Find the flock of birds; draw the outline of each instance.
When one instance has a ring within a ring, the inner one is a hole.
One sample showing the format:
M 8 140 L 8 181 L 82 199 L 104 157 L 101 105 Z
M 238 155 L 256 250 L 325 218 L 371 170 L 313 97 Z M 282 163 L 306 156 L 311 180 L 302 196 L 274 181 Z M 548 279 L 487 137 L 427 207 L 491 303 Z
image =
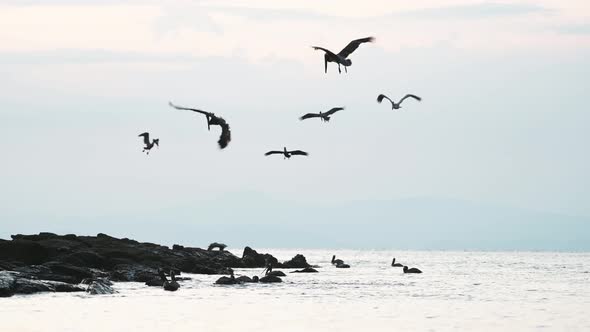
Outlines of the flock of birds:
M 265 268 L 262 272 L 263 276 L 259 277 L 255 275 L 251 278 L 247 276 L 243 275 L 236 278 L 232 269 L 229 270 L 230 277 L 224 276 L 221 277 L 214 283 L 220 285 L 232 285 L 246 283 L 256 283 L 281 282 L 280 276 L 287 276 L 281 271 L 273 271 L 272 263 L 267 259 L 265 263 Z M 176 274 L 173 269 L 169 272 L 170 280 L 167 277 L 163 270 L 159 268 L 158 275 L 161 280 L 163 289 L 167 291 L 176 291 L 181 287 L 176 278 Z M 412 274 L 419 274 L 423 272 L 420 269 L 416 268 L 409 268 L 403 264 L 397 263 L 394 257 L 391 266 L 394 267 L 403 267 L 403 273 Z M 350 265 L 333 255 L 330 263 L 337 268 L 350 268 Z M 312 267 L 308 267 L 302 270 L 291 272 L 319 272 Z
M 332 62 L 338 64 L 338 72 L 341 73 L 341 65 L 347 74 L 347 67 L 352 66 L 352 61 L 348 58 L 361 44 L 375 41 L 374 37 L 368 37 L 351 41 L 348 45 L 339 52 L 335 53 L 325 48 L 317 46 L 311 46 L 315 50 L 319 50 L 324 52 L 324 61 L 325 73 L 327 73 L 328 67 L 328 63 Z M 229 124 L 221 117 L 209 112 L 193 108 L 178 106 L 169 101 L 169 106 L 175 109 L 195 112 L 204 115 L 206 118 L 208 130 L 213 126 L 218 126 L 222 129 L 218 142 L 219 148 L 223 149 L 227 147 L 231 140 L 231 132 Z M 344 110 L 344 107 L 335 107 L 326 112 L 312 113 L 308 113 L 300 117 L 300 120 L 319 118 L 323 122 L 329 122 L 331 116 L 340 111 Z M 282 151 L 278 150 L 272 150 L 265 153 L 265 156 L 276 155 L 283 155 L 284 159 L 289 159 L 293 156 L 309 156 L 307 152 L 300 150 L 288 150 L 285 146 Z M 400 109 L 403 101 L 409 98 L 411 98 L 421 102 L 421 98 L 412 94 L 405 95 L 399 102 L 395 102 L 384 94 L 379 94 L 376 102 L 381 103 L 385 98 L 390 102 L 394 110 Z M 142 152 L 149 154 L 152 148 L 155 146 L 159 147 L 159 138 L 151 139 L 149 132 L 144 132 L 138 136 L 143 137 L 144 147 Z

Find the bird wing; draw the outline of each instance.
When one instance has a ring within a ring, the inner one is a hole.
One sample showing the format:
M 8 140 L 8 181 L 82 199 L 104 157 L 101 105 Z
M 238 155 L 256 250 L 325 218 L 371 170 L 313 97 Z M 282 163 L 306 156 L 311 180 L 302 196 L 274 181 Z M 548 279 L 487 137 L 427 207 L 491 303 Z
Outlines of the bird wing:
M 174 105 L 173 103 L 169 102 L 169 105 L 174 108 L 176 109 L 183 110 L 188 110 L 196 112 L 203 114 L 207 116 L 211 116 L 213 114 L 211 113 L 197 109 L 183 107 Z
M 221 134 L 219 138 L 218 142 L 220 149 L 224 149 L 228 144 L 231 140 L 231 133 L 229 125 L 224 119 L 220 118 L 218 118 L 220 121 L 220 126 L 222 130 Z
M 269 151 L 265 153 L 265 156 L 268 156 L 274 154 L 283 154 L 283 151 Z
M 311 118 L 320 117 L 320 115 L 316 113 L 308 113 L 300 117 L 300 120 L 303 120 Z
M 331 109 L 325 113 L 324 114 L 329 116 L 330 115 L 331 115 L 339 111 L 344 110 L 344 107 L 336 107 Z
M 410 98 L 416 99 L 417 101 L 421 101 L 421 98 L 415 95 L 411 94 L 409 94 L 405 95 L 400 101 L 399 104 L 401 104 L 405 99 Z
M 338 53 L 339 57 L 346 58 L 357 49 L 360 45 L 360 44 L 368 42 L 372 42 L 374 41 L 374 37 L 366 37 L 368 38 L 363 38 L 351 41 L 347 46 Z
M 289 154 L 294 155 L 303 155 L 307 156 L 308 154 L 309 153 L 299 150 L 295 150 L 293 151 L 289 151 Z
M 378 103 L 380 103 L 384 100 L 382 99 L 386 99 L 389 100 L 393 105 L 393 101 L 388 97 L 383 94 L 380 94 L 377 98 Z
M 149 138 L 149 133 L 147 132 L 145 132 L 137 136 L 139 137 L 143 137 L 144 141 L 144 144 L 148 145 L 150 143 Z
M 321 50 L 335 57 L 337 57 L 336 54 L 335 54 L 331 51 L 322 47 L 314 46 L 311 47 L 315 50 Z

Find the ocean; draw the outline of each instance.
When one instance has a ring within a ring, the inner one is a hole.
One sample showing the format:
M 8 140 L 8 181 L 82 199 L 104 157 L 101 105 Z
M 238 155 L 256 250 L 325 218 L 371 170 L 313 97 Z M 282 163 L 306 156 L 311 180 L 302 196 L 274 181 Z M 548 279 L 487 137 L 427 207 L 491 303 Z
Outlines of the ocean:
M 290 274 L 290 269 L 281 269 L 288 274 L 280 284 L 248 284 L 233 286 L 214 285 L 215 275 L 181 275 L 193 279 L 181 282 L 181 289 L 175 293 L 137 283 L 115 283 L 117 294 L 94 296 L 76 293 L 49 293 L 0 299 L 0 330 L 4 332 L 46 331 L 144 331 L 282 331 L 540 331 L 590 331 L 590 253 L 406 251 L 256 249 L 260 252 L 269 252 L 283 262 L 301 252 L 311 264 L 322 266 L 317 274 Z M 422 270 L 423 274 L 403 274 L 402 268 L 389 266 L 393 257 L 399 262 Z M 338 269 L 329 264 L 333 254 L 351 265 L 351 269 Z M 263 269 L 236 269 L 236 275 L 260 275 Z M 242 249 L 229 250 L 240 255 Z

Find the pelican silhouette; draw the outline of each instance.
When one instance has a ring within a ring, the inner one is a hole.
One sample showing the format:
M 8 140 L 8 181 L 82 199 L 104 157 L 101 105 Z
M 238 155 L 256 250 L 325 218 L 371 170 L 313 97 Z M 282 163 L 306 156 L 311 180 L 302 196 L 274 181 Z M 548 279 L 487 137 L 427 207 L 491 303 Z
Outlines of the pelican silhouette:
M 335 107 L 324 113 L 321 112 L 317 113 L 308 113 L 300 117 L 300 120 L 304 120 L 306 119 L 319 117 L 322 121 L 328 122 L 330 120 L 330 116 L 339 111 L 344 110 L 344 107 Z
M 143 137 L 145 146 L 142 151 L 142 152 L 146 152 L 146 154 L 149 154 L 149 152 L 154 146 L 155 145 L 159 147 L 159 139 L 153 139 L 151 142 L 150 139 L 148 131 L 141 134 L 137 136 L 139 137 Z
M 384 100 L 382 99 L 386 99 L 390 101 L 392 105 L 392 109 L 399 109 L 401 108 L 401 104 L 404 100 L 408 98 L 412 98 L 418 101 L 421 101 L 421 98 L 415 95 L 411 94 L 406 94 L 397 104 L 388 97 L 383 94 L 380 94 L 377 98 L 378 103 L 380 103 Z
M 170 271 L 171 281 L 168 281 L 164 272 L 160 269 L 158 273 L 163 282 L 163 286 L 164 290 L 169 291 L 174 291 L 179 290 L 180 286 L 176 280 L 174 271 Z
M 339 265 L 344 264 L 344 261 L 340 259 L 336 259 L 336 257 L 337 256 L 333 255 L 331 262 L 334 265 Z
M 397 260 L 394 257 L 393 260 L 391 264 L 392 267 L 402 267 L 403 265 L 399 263 L 394 262 Z
M 265 153 L 265 156 L 268 156 L 274 154 L 280 154 L 284 155 L 284 159 L 288 159 L 292 157 L 290 156 L 296 155 L 300 155 L 307 156 L 308 154 L 309 153 L 299 150 L 287 151 L 286 147 L 285 146 L 283 151 L 279 151 L 273 150 L 275 151 L 269 151 Z
M 409 268 L 406 266 L 403 267 L 403 272 L 406 273 L 422 273 L 422 271 L 416 268 Z
M 338 70 L 340 74 L 341 72 L 340 65 L 344 66 L 346 73 L 347 71 L 347 67 L 352 65 L 352 61 L 347 57 L 351 54 L 363 43 L 370 42 L 374 42 L 374 37 L 368 37 L 351 41 L 348 45 L 337 54 L 336 54 L 325 48 L 316 46 L 311 46 L 315 50 L 319 50 L 324 51 L 325 73 L 327 73 L 328 62 L 334 62 L 338 64 Z
M 221 134 L 218 143 L 220 148 L 223 149 L 226 147 L 231 140 L 231 133 L 229 125 L 223 118 L 217 116 L 213 113 L 208 112 L 197 109 L 183 107 L 174 105 L 172 102 L 168 102 L 170 106 L 176 109 L 183 110 L 188 110 L 200 113 L 206 116 L 207 123 L 209 131 L 212 125 L 217 125 L 221 127 Z

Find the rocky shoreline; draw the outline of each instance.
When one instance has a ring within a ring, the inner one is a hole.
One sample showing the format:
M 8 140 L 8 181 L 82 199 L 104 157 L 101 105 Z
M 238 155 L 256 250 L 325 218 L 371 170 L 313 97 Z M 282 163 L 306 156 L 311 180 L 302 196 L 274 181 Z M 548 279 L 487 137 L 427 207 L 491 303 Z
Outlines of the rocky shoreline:
M 140 242 L 126 238 L 120 239 L 101 233 L 95 236 L 59 235 L 51 233 L 40 233 L 35 235 L 11 235 L 12 240 L 0 240 L 0 297 L 7 297 L 16 294 L 31 294 L 41 292 L 87 292 L 91 294 L 106 294 L 114 292 L 111 281 L 120 282 L 149 282 L 158 278 L 158 268 L 179 273 L 214 274 L 230 274 L 233 268 L 264 268 L 267 260 L 276 268 L 311 268 L 303 255 L 297 255 L 290 260 L 282 263 L 270 254 L 262 254 L 247 246 L 244 250 L 241 258 L 225 250 L 211 250 L 175 245 L 171 248 L 153 243 Z

